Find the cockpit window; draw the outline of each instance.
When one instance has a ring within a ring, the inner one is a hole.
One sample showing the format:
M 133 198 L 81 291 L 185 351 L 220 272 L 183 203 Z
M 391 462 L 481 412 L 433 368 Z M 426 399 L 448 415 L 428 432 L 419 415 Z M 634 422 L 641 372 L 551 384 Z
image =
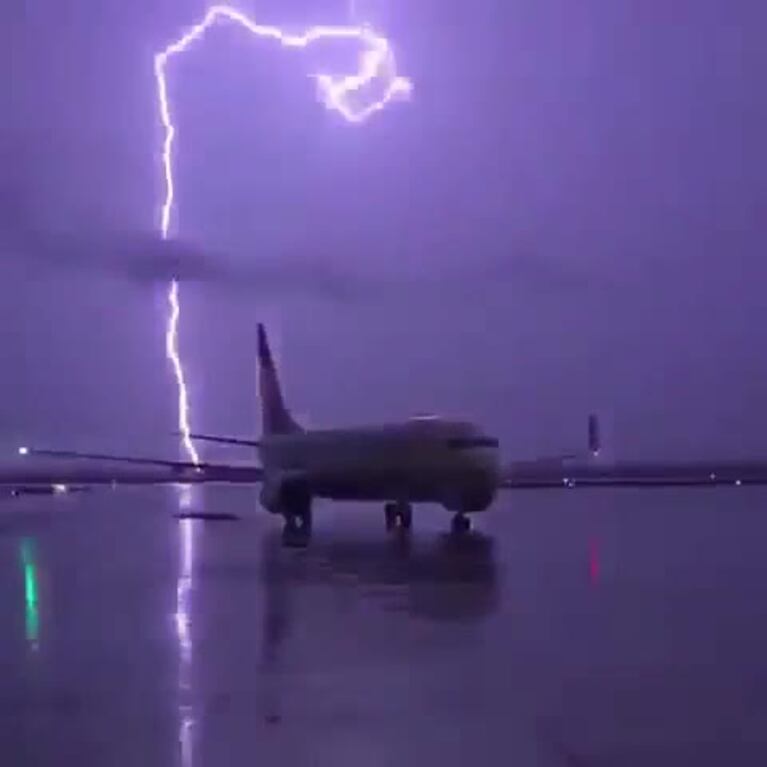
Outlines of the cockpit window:
M 475 437 L 453 438 L 448 440 L 448 447 L 452 449 L 468 449 L 485 447 L 486 448 L 498 448 L 499 444 L 498 440 L 490 437 L 479 436 Z

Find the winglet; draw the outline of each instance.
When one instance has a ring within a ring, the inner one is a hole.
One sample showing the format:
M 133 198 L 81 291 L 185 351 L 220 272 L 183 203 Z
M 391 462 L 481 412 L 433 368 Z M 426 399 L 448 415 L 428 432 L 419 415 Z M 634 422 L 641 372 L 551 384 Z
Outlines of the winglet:
M 274 370 L 274 364 L 265 328 L 263 324 L 259 322 L 258 327 L 258 353 L 259 363 L 262 369 L 267 369 Z
M 592 457 L 597 458 L 601 450 L 601 440 L 599 420 L 597 415 L 593 413 L 589 415 L 588 422 L 588 448 Z

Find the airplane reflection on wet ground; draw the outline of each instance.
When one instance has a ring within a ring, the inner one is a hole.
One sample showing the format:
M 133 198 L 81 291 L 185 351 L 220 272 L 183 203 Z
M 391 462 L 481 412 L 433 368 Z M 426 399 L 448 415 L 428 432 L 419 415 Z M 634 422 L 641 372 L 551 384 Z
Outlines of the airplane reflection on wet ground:
M 767 561 L 763 555 L 767 523 L 761 513 L 767 492 L 744 487 L 735 496 L 723 491 L 609 491 L 519 496 L 478 521 L 478 532 L 458 539 L 445 533 L 449 516 L 428 508 L 417 516 L 411 539 L 387 536 L 376 507 L 321 508 L 313 540 L 306 549 L 285 548 L 277 521 L 255 511 L 252 492 L 208 489 L 197 500 L 197 510 L 235 518 L 180 520 L 172 492 L 142 489 L 49 498 L 22 498 L 0 511 L 0 665 L 0 754 L 3 764 L 205 765 L 210 764 L 402 764 L 669 765 L 767 764 L 767 619 Z M 193 561 L 180 561 L 177 525 L 194 526 Z M 178 603 L 181 567 L 186 598 Z

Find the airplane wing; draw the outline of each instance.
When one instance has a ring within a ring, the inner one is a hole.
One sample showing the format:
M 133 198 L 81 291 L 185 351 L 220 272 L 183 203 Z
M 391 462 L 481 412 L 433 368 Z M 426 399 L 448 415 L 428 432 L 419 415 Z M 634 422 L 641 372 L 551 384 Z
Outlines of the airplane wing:
M 500 486 L 506 489 L 533 489 L 556 488 L 708 486 L 727 485 L 731 486 L 752 485 L 767 485 L 767 462 L 706 461 L 702 462 L 617 462 L 608 464 L 586 463 L 567 465 L 524 463 L 510 464 Z
M 569 451 L 551 455 L 542 455 L 522 461 L 517 461 L 511 464 L 509 468 L 512 473 L 521 474 L 526 474 L 529 470 L 547 477 L 552 476 L 560 469 L 564 470 L 566 466 L 605 463 L 599 459 L 602 450 L 599 420 L 597 414 L 590 414 L 588 418 L 587 442 L 583 449 Z
M 0 486 L 23 488 L 36 486 L 71 485 L 174 484 L 198 484 L 211 483 L 252 484 L 262 482 L 264 469 L 256 465 L 205 463 L 196 464 L 189 462 L 85 452 L 20 448 L 20 455 L 69 460 L 65 462 L 54 462 L 44 466 L 29 466 L 24 463 L 0 468 Z
M 510 463 L 504 470 L 501 487 L 507 489 L 535 489 L 558 488 L 705 486 L 728 485 L 767 485 L 767 461 L 740 462 L 728 460 L 674 462 L 652 461 L 607 461 L 602 457 L 601 430 L 597 415 L 593 414 L 588 417 L 587 443 L 583 452 Z

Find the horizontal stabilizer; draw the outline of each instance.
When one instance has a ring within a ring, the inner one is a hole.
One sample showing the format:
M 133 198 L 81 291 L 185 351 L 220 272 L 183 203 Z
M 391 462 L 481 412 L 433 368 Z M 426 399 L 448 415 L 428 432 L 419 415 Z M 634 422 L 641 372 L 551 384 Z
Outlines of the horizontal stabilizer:
M 250 447 L 257 447 L 262 443 L 258 440 L 214 435 L 198 434 L 191 434 L 190 437 L 194 440 L 221 444 L 225 444 Z

